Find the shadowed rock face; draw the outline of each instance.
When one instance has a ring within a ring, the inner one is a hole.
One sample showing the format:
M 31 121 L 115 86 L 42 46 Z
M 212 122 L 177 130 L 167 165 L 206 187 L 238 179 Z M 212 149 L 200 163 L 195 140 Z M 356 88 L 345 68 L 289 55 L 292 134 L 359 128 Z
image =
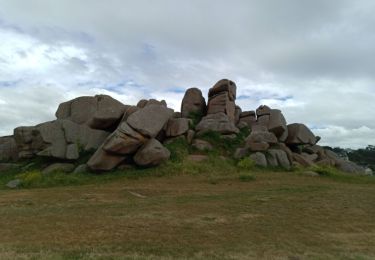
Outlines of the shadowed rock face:
M 0 161 L 4 161 L 17 160 L 18 158 L 18 154 L 17 145 L 15 140 L 13 136 L 7 136 L 3 137 L 0 137 Z
M 331 151 L 317 145 L 318 139 L 305 124 L 288 124 L 281 111 L 267 106 L 260 106 L 254 111 L 242 111 L 241 107 L 235 104 L 237 87 L 233 81 L 226 79 L 218 81 L 209 91 L 207 107 L 201 91 L 197 88 L 187 89 L 181 104 L 181 113 L 172 111 L 164 100 L 146 99 L 140 100 L 137 105 L 126 105 L 106 95 L 99 95 L 92 97 L 80 97 L 60 104 L 56 114 L 57 119 L 34 126 L 16 127 L 13 136 L 0 137 L 0 161 L 14 160 L 39 156 L 56 158 L 67 163 L 52 165 L 46 170 L 62 169 L 68 172 L 73 170 L 72 161 L 79 159 L 81 151 L 96 150 L 88 162 L 79 166 L 84 170 L 88 169 L 99 172 L 111 170 L 122 165 L 132 163 L 142 167 L 150 167 L 158 165 L 169 159 L 170 151 L 162 145 L 179 139 L 186 142 L 197 150 L 203 152 L 215 149 L 215 144 L 199 139 L 200 134 L 211 131 L 221 134 L 223 142 L 236 138 L 240 128 L 246 127 L 252 130 L 243 144 L 238 146 L 233 157 L 237 159 L 250 158 L 257 165 L 263 167 L 281 167 L 288 169 L 292 166 L 310 167 L 315 165 L 332 166 L 344 171 L 355 174 L 366 174 L 363 168 L 351 162 L 344 160 Z M 192 155 L 188 158 L 198 157 L 203 155 Z
M 68 120 L 55 120 L 32 127 L 19 127 L 14 130 L 14 135 L 17 146 L 19 158 L 30 158 L 39 155 L 37 156 L 51 157 L 61 159 L 78 159 L 79 155 L 79 148 L 88 151 L 93 149 L 97 149 L 109 134 L 110 133 L 100 130 L 95 130 L 90 128 L 86 125 L 80 125 Z

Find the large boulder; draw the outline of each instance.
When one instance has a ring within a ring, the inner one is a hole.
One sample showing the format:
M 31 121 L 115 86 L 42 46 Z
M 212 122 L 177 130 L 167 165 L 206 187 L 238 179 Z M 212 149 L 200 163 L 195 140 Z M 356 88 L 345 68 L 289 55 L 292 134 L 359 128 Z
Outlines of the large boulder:
M 107 171 L 111 170 L 115 168 L 128 157 L 121 155 L 119 155 L 111 154 L 107 152 L 100 147 L 93 155 L 89 160 L 87 163 L 88 168 L 94 171 Z
M 264 142 L 270 144 L 276 144 L 278 141 L 274 133 L 269 132 L 265 127 L 259 127 L 255 128 L 255 126 L 252 131 L 248 137 L 246 138 L 246 142 L 247 144 L 252 143 L 260 143 Z
M 190 119 L 184 118 L 170 118 L 166 127 L 166 136 L 169 137 L 173 137 L 185 134 L 189 129 L 189 125 Z
M 232 121 L 230 121 L 227 115 L 221 112 L 221 113 L 212 114 L 206 115 L 208 116 L 203 117 L 196 127 L 196 131 L 200 134 L 204 133 L 205 132 L 212 131 L 217 132 L 221 134 L 231 134 L 235 133 L 235 134 L 239 133 L 239 129 L 236 127 Z
M 236 85 L 233 81 L 226 79 L 221 79 L 223 80 L 219 80 L 213 87 L 209 89 L 208 97 L 210 98 L 218 94 L 223 92 L 227 92 L 230 101 L 234 101 L 236 98 Z
M 203 96 L 201 91 L 197 88 L 189 88 L 185 93 L 181 105 L 181 117 L 188 118 L 193 114 L 196 113 L 194 114 L 204 115 L 206 111 L 206 102 Z
M 155 139 L 150 139 L 145 145 L 140 148 L 133 158 L 135 163 L 140 166 L 148 167 L 151 166 L 156 166 L 169 159 L 170 157 L 170 153 L 168 149 L 163 146 L 160 142 Z
M 267 152 L 266 156 L 267 160 L 269 166 L 276 167 L 281 167 L 285 169 L 290 169 L 291 164 L 286 153 L 282 150 L 278 149 L 269 149 Z
M 229 120 L 235 124 L 237 123 L 235 99 L 236 99 L 236 87 L 235 82 L 225 79 L 219 81 L 209 90 L 208 97 L 209 97 L 208 102 L 207 115 L 212 114 L 222 113 L 226 114 Z M 238 110 L 237 113 L 238 115 Z
M 16 142 L 13 136 L 7 136 L 3 137 L 0 137 L 0 161 L 8 161 L 13 160 L 13 161 L 18 159 L 18 151 Z
M 230 100 L 229 95 L 227 92 L 223 92 L 209 98 L 207 114 L 214 114 L 222 112 L 226 114 L 231 121 L 235 123 L 235 102 Z
M 250 128 L 255 124 L 257 120 L 256 117 L 255 111 L 244 111 L 240 113 L 239 120 L 238 124 L 242 124 L 245 125 Z
M 265 105 L 263 105 L 259 106 L 256 110 L 256 114 L 258 118 L 259 117 L 266 115 L 270 115 L 271 113 L 271 108 Z
M 306 144 L 315 145 L 315 144 L 317 140 L 315 136 L 307 126 L 303 124 L 295 123 L 294 124 L 290 124 L 287 126 L 288 130 L 288 136 L 285 142 L 286 144 L 291 145 L 297 145 Z
M 146 106 L 143 108 L 131 114 L 127 119 L 127 123 L 134 129 L 140 133 L 148 137 L 152 138 L 157 136 L 169 119 L 173 117 L 173 110 L 166 107 L 162 105 L 151 104 Z
M 116 131 L 109 136 L 103 144 L 102 149 L 109 153 L 119 155 L 124 155 L 131 154 L 137 151 L 138 148 L 146 142 L 146 138 L 131 128 L 126 122 L 122 122 Z
M 253 162 L 254 160 L 255 165 L 258 166 L 263 167 L 267 167 L 268 163 L 267 165 L 267 160 L 265 155 L 264 154 L 260 152 L 257 152 L 252 154 L 251 153 L 250 158 Z
M 55 114 L 58 119 L 65 119 L 70 120 L 78 124 L 87 124 L 96 129 L 107 130 L 116 127 L 124 112 L 125 112 L 126 106 L 120 102 L 107 95 L 97 95 L 93 97 L 87 96 L 79 97 L 69 101 L 60 104 Z

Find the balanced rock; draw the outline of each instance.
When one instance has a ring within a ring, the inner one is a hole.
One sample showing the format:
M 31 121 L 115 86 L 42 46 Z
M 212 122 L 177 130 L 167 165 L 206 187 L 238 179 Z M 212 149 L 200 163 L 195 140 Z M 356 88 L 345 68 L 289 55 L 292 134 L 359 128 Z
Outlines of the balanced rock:
M 185 93 L 181 105 L 181 117 L 188 118 L 192 116 L 192 114 L 204 115 L 206 111 L 206 102 L 203 96 L 201 91 L 197 88 L 189 88 Z
M 222 92 L 224 93 L 217 94 L 217 95 L 210 98 L 209 97 L 207 114 L 212 114 L 221 113 L 219 112 L 225 113 L 232 122 L 235 123 L 235 105 L 234 101 L 231 101 L 227 92 Z
M 273 108 L 270 112 L 268 124 L 267 126 L 269 131 L 275 134 L 276 138 L 277 137 L 280 142 L 284 142 L 288 136 L 288 129 L 285 118 L 284 117 L 280 110 L 274 109 Z
M 127 123 L 134 129 L 140 133 L 148 137 L 152 138 L 157 136 L 164 126 L 173 115 L 173 110 L 166 107 L 162 105 L 151 104 L 146 106 L 143 108 L 131 114 L 127 119 Z
M 144 166 L 147 167 L 152 166 L 156 166 L 169 159 L 170 155 L 170 153 L 168 149 L 163 146 L 160 142 L 155 139 L 150 139 L 144 146 L 140 148 L 133 158 L 135 163 L 140 166 Z
M 229 120 L 228 116 L 224 113 L 220 112 L 215 114 L 210 114 L 202 118 L 202 119 L 198 124 L 196 127 L 196 132 L 197 130 L 199 135 L 205 132 L 212 131 L 217 132 L 221 134 L 231 134 L 235 133 L 235 134 L 239 133 L 239 129 L 235 126 L 233 122 Z
M 290 145 L 294 145 L 307 144 L 314 145 L 316 142 L 316 138 L 315 136 L 308 127 L 303 124 L 295 123 L 294 124 L 290 124 L 287 126 L 288 130 L 288 136 L 285 142 L 286 144 Z
M 221 79 L 223 80 L 219 80 L 209 91 L 208 96 L 210 98 L 218 94 L 223 92 L 227 92 L 230 100 L 233 101 L 236 99 L 236 85 L 233 81 L 226 79 Z
M 265 105 L 263 105 L 259 106 L 256 110 L 256 114 L 258 118 L 259 117 L 266 115 L 270 115 L 271 113 L 271 108 Z
M 208 97 L 209 97 L 208 101 L 208 105 L 207 114 L 211 114 L 222 113 L 226 114 L 231 122 L 236 123 L 236 107 L 235 103 L 236 95 L 236 86 L 234 82 L 226 79 L 224 79 L 217 82 L 209 91 Z

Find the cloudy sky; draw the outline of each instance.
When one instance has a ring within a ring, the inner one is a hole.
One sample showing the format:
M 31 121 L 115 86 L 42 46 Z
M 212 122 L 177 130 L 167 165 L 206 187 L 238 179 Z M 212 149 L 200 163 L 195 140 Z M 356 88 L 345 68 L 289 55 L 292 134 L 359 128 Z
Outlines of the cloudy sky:
M 81 95 L 108 94 L 127 104 L 136 104 L 140 98 L 167 99 L 168 105 L 179 111 L 184 90 L 190 87 L 200 87 L 204 93 L 220 78 L 229 78 L 236 82 L 238 89 L 237 103 L 245 110 L 254 110 L 262 103 L 281 109 L 289 123 L 302 122 L 311 127 L 314 133 L 322 137 L 321 144 L 355 148 L 375 144 L 375 2 L 371 0 L 235 0 L 231 1 L 213 0 L 191 0 L 187 1 L 165 0 L 154 1 L 150 0 L 68 0 L 60 1 L 38 0 L 0 0 L 0 135 L 12 134 L 13 128 L 22 125 L 32 125 L 52 119 L 59 103 Z

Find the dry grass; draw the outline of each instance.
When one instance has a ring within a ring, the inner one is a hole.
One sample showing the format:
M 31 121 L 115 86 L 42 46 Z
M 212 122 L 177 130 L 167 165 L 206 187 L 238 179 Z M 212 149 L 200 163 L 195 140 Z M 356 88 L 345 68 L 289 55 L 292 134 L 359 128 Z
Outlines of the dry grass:
M 137 180 L 124 178 L 100 184 L 27 190 L 0 190 L 0 259 L 187 259 L 375 259 L 375 183 L 348 183 L 324 177 L 307 177 L 289 173 L 276 172 L 272 173 L 258 173 L 256 181 L 244 182 L 235 177 L 221 178 L 213 182 L 208 176 L 188 176 L 184 175 L 157 177 L 145 177 Z

